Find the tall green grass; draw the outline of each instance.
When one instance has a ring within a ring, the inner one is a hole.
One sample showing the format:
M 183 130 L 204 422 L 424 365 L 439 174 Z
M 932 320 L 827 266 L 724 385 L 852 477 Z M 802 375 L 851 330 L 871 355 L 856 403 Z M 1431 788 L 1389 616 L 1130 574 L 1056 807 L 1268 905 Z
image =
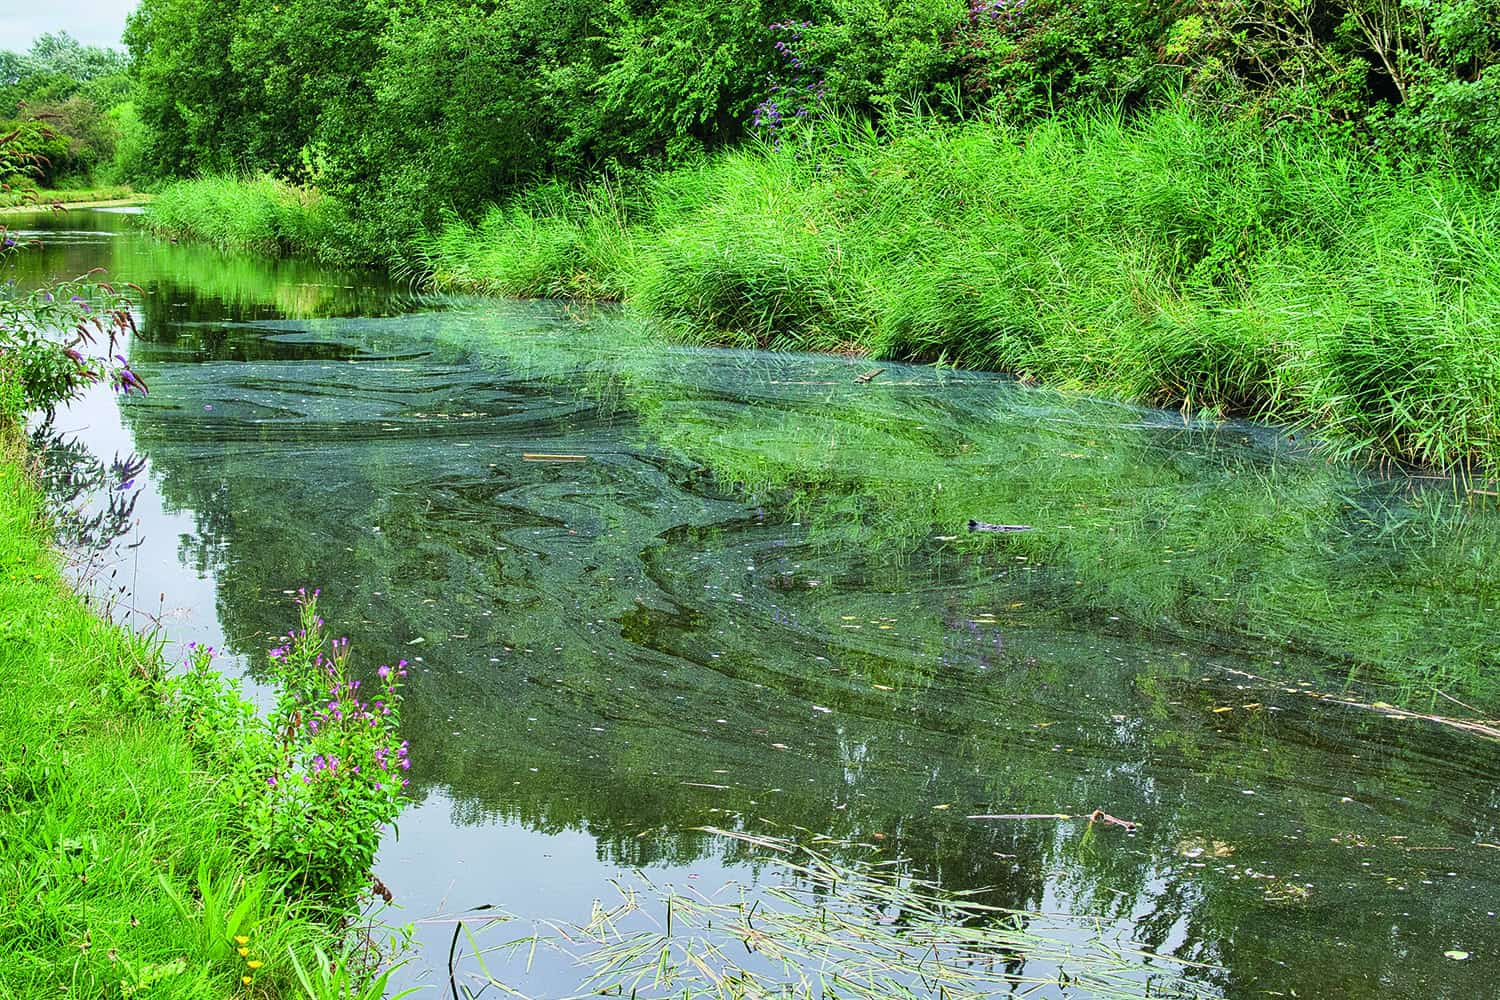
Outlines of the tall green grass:
M 340 263 L 358 262 L 362 255 L 355 228 L 342 204 L 317 192 L 265 175 L 249 178 L 220 175 L 172 183 L 161 190 L 145 215 L 147 226 L 160 236 L 201 240 L 223 249 L 240 249 L 278 256 L 303 255 Z
M 301 996 L 294 953 L 309 958 L 340 934 L 251 862 L 249 847 L 232 813 L 239 775 L 204 773 L 179 722 L 167 717 L 158 698 L 159 652 L 151 643 L 98 617 L 67 589 L 56 568 L 40 496 L 27 476 L 11 396 L 0 393 L 0 748 L 0 995 L 9 998 L 55 997 L 98 998 L 145 995 L 167 999 Z
M 616 298 L 673 335 L 698 341 L 793 349 L 864 351 L 875 357 L 932 360 L 1003 370 L 1049 384 L 1193 410 L 1287 421 L 1313 428 L 1337 452 L 1445 467 L 1500 469 L 1500 198 L 1446 174 L 1381 172 L 1335 144 L 1273 138 L 1247 127 L 1171 106 L 1128 121 L 1108 115 L 1054 121 L 1027 131 L 977 122 L 955 126 L 912 118 L 883 135 L 835 118 L 771 147 L 735 150 L 693 169 L 577 191 L 551 186 L 495 208 L 473 225 L 453 219 L 419 245 L 418 263 L 436 285 L 508 294 Z

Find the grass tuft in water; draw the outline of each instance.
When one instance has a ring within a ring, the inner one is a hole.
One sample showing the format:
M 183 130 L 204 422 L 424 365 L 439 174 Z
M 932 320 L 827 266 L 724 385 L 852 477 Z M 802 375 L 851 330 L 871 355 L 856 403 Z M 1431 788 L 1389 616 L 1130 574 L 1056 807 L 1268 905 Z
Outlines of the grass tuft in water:
M 820 837 L 815 848 L 778 838 L 708 828 L 704 830 L 763 850 L 762 886 L 706 895 L 688 887 L 658 885 L 639 872 L 633 882 L 619 883 L 620 901 L 609 909 L 596 902 L 592 917 L 581 925 L 560 925 L 497 944 L 482 943 L 481 936 L 511 924 L 515 918 L 493 915 L 457 923 L 451 970 L 467 997 L 492 986 L 521 996 L 520 984 L 507 984 L 489 971 L 497 962 L 531 964 L 539 950 L 565 956 L 580 972 L 579 997 L 600 995 L 745 1000 L 776 997 L 931 998 L 974 1000 L 1001 995 L 1067 995 L 1073 990 L 1104 1000 L 1166 995 L 1184 997 L 1217 995 L 1205 986 L 1200 994 L 1186 974 L 1210 967 L 1147 952 L 1086 922 L 986 906 L 972 893 L 955 893 L 913 876 L 900 861 L 842 860 L 823 852 L 831 847 L 852 848 Z
M 145 214 L 147 227 L 157 234 L 171 239 L 190 238 L 209 243 L 222 250 L 239 249 L 277 256 L 304 255 L 346 264 L 358 259 L 347 214 L 340 203 L 317 192 L 265 175 L 248 178 L 219 175 L 172 183 L 162 189 Z

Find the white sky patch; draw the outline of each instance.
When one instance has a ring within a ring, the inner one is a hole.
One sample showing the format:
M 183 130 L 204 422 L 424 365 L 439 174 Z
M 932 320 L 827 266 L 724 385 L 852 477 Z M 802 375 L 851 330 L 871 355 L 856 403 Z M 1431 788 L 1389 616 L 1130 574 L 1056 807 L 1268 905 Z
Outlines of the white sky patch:
M 121 47 L 120 41 L 127 15 L 137 4 L 138 0 L 47 0 L 41 3 L 34 0 L 0 0 L 0 50 L 25 51 L 39 34 L 66 31 L 85 45 L 93 45 Z

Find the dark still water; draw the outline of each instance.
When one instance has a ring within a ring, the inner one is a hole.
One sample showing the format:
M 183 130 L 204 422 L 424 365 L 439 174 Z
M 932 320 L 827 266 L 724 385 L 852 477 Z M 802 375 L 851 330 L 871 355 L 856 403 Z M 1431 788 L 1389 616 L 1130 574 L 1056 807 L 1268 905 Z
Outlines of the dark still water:
M 1246 425 L 1185 425 L 1181 416 L 1020 387 L 1001 377 L 892 365 L 863 385 L 868 361 L 672 348 L 613 314 L 502 300 L 417 301 L 369 275 L 234 257 L 145 237 L 124 214 L 22 218 L 47 244 L 22 262 L 22 281 L 101 266 L 144 287 L 130 360 L 153 386 L 146 400 L 95 394 L 40 428 L 64 532 L 95 592 L 112 591 L 120 618 L 159 618 L 172 642 L 213 642 L 251 679 L 291 619 L 290 590 L 321 586 L 324 613 L 370 666 L 405 655 L 414 667 L 405 718 L 416 801 L 378 863 L 407 920 L 426 921 L 489 903 L 525 917 L 581 920 L 627 871 L 705 891 L 765 878 L 754 847 L 699 827 L 871 845 L 837 849 L 905 860 L 909 872 L 1038 916 L 1036 926 L 1190 960 L 1171 987 L 1189 996 L 1493 997 L 1500 964 L 1500 756 L 1495 742 L 1435 721 L 1388 715 L 1388 702 L 1447 716 L 1498 716 L 1500 518 L 1460 485 L 1333 468 L 1275 432 Z M 402 976 L 448 990 L 449 923 L 418 923 L 423 949 Z M 516 984 L 535 997 L 572 993 L 577 973 L 546 959 Z M 968 519 L 1033 526 L 1021 534 L 969 533 Z M 1094 808 L 1140 824 L 1135 832 L 1083 821 Z M 1064 814 L 1070 818 L 972 820 L 978 814 Z

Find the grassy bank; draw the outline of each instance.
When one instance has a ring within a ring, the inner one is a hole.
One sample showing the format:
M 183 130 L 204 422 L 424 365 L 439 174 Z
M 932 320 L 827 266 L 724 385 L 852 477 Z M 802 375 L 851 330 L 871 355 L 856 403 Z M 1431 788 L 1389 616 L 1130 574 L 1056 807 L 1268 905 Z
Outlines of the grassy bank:
M 1492 472 L 1500 463 L 1500 198 L 1448 174 L 1380 171 L 1333 145 L 1277 139 L 1174 106 L 1126 123 L 1108 115 L 1054 122 L 1025 131 L 984 124 L 952 126 L 910 119 L 884 137 L 842 120 L 820 123 L 780 143 L 728 152 L 694 168 L 580 189 L 544 185 L 470 223 L 453 219 L 418 244 L 413 266 L 439 287 L 519 295 L 621 299 L 669 334 L 696 341 L 929 360 L 1008 371 L 1043 383 L 1156 404 L 1289 422 L 1313 428 L 1337 452 L 1448 468 L 1464 462 Z M 152 212 L 157 227 L 248 246 L 274 210 L 241 211 L 231 199 L 265 187 L 210 180 L 168 189 Z M 278 224 L 289 237 L 262 243 L 320 248 L 333 232 L 320 209 Z
M 37 205 L 44 206 L 57 204 L 81 206 L 101 202 L 120 202 L 145 197 L 128 185 L 107 185 L 81 188 L 53 189 L 49 188 L 33 189 L 17 186 L 8 191 L 0 192 L 0 208 L 16 208 L 24 210 Z
M 40 498 L 26 473 L 17 433 L 0 429 L 0 687 L 0 744 L 7 749 L 0 762 L 0 996 L 120 997 L 142 992 L 165 998 L 302 996 L 287 948 L 311 957 L 315 944 L 329 945 L 330 930 L 247 860 L 248 848 L 231 816 L 237 775 L 204 772 L 196 761 L 183 727 L 163 713 L 156 683 L 163 667 L 150 641 L 104 622 L 71 593 L 58 573 Z
M 214 176 L 170 184 L 157 193 L 146 222 L 156 234 L 171 238 L 189 238 L 206 241 L 223 250 L 236 249 L 280 256 L 308 256 L 334 262 L 350 262 L 359 258 L 348 217 L 340 204 L 313 191 L 265 176 L 244 179 L 228 176 Z

